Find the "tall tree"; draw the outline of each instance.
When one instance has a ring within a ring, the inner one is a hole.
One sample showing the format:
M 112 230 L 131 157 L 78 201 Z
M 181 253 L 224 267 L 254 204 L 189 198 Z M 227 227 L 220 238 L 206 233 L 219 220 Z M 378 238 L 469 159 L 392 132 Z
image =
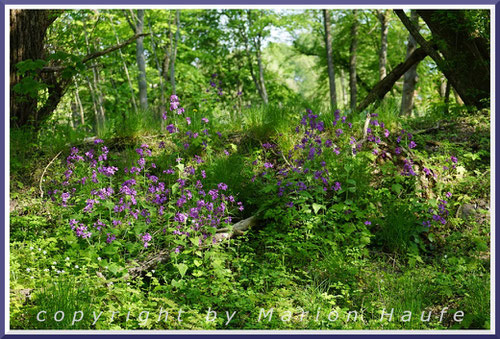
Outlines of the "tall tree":
M 11 122 L 14 126 L 31 126 L 39 129 L 41 123 L 52 115 L 72 81 L 73 76 L 83 71 L 88 63 L 96 59 L 134 42 L 140 35 L 134 35 L 118 45 L 113 46 L 82 56 L 65 53 L 49 52 L 44 43 L 48 27 L 65 11 L 58 10 L 12 10 L 10 14 L 11 23 L 10 40 L 10 62 L 11 98 L 10 102 Z M 47 96 L 40 96 L 41 91 L 45 91 Z
M 95 111 L 96 125 L 97 133 L 103 129 L 105 122 L 105 115 L 103 94 L 99 84 L 100 80 L 98 66 L 94 61 L 92 66 L 91 66 L 93 78 L 93 89 L 97 110 Z M 87 53 L 90 53 L 91 50 L 86 26 L 84 30 L 85 41 L 87 49 Z M 95 50 L 95 43 L 94 48 Z
M 135 96 L 134 91 L 127 64 L 121 48 L 119 49 L 118 49 L 120 57 L 127 80 L 131 94 L 131 100 L 134 111 L 137 115 L 138 109 Z M 117 44 L 120 44 L 119 38 L 115 28 L 113 21 L 114 20 L 110 17 L 109 19 L 116 41 Z
M 336 109 L 337 103 L 335 81 L 335 74 L 333 60 L 332 46 L 331 23 L 331 18 L 329 10 L 325 9 L 323 10 L 324 32 L 327 61 L 329 82 L 330 95 L 329 95 L 331 107 L 332 110 Z
M 153 54 L 155 61 L 155 62 L 159 76 L 160 88 L 160 114 L 161 114 L 165 111 L 166 105 L 164 90 L 164 87 L 162 75 L 162 70 L 157 53 L 157 46 L 155 41 L 155 37 L 153 33 L 151 22 L 151 18 L 148 18 L 148 24 L 151 35 L 151 42 Z
M 402 96 L 400 111 L 400 115 L 410 115 L 413 109 L 414 103 L 415 90 L 415 86 L 417 81 L 417 71 L 418 63 L 416 63 L 404 74 L 404 78 Z M 417 43 L 415 39 L 411 33 L 410 33 L 408 37 L 407 49 L 406 56 L 407 58 L 414 52 L 417 47 Z M 415 10 L 411 10 L 411 14 L 410 19 L 413 24 L 418 28 L 418 15 Z
M 10 12 L 10 102 L 11 122 L 18 126 L 23 126 L 29 124 L 35 124 L 40 117 L 38 113 L 38 92 L 27 95 L 20 90 L 21 87 L 30 86 L 29 81 L 32 87 L 40 83 L 25 74 L 21 75 L 17 68 L 19 62 L 30 60 L 34 61 L 38 60 L 42 60 L 46 57 L 44 47 L 44 41 L 48 27 L 53 23 L 62 12 L 58 10 L 34 10 L 12 9 Z M 52 88 L 53 91 L 61 89 L 58 88 Z
M 138 76 L 139 98 L 139 102 L 141 109 L 146 110 L 148 107 L 147 90 L 146 67 L 144 51 L 144 37 L 142 36 L 136 40 L 136 59 L 138 67 Z M 144 10 L 139 9 L 135 12 L 130 10 L 131 19 L 128 15 L 126 17 L 129 24 L 132 29 L 136 35 L 142 35 L 144 30 Z
M 378 19 L 380 23 L 380 35 L 381 39 L 379 53 L 379 79 L 382 80 L 386 76 L 387 72 L 387 59 L 388 37 L 388 23 L 390 11 L 388 10 L 378 10 L 377 13 Z
M 263 62 L 262 51 L 264 39 L 270 34 L 270 27 L 274 20 L 274 14 L 266 10 L 228 10 L 224 12 L 228 19 L 228 26 L 231 30 L 234 40 L 239 42 L 234 48 L 240 50 L 239 46 L 243 46 L 243 50 L 246 56 L 246 62 L 252 80 L 263 103 L 267 105 L 269 101 L 265 77 L 264 60 Z M 255 68 L 255 63 L 257 63 L 257 71 Z
M 175 64 L 177 56 L 177 53 L 178 43 L 180 39 L 180 10 L 176 10 L 175 17 L 176 26 L 175 41 L 174 43 L 171 43 L 171 59 L 170 64 L 171 62 L 170 75 L 170 80 L 172 89 L 172 93 L 175 95 L 176 94 L 175 77 Z
M 490 72 L 489 43 L 487 38 L 476 33 L 473 22 L 467 17 L 465 10 L 416 10 L 431 30 L 433 38 L 433 43 L 426 41 L 402 10 L 394 10 L 406 27 L 425 51 L 436 63 L 438 67 L 458 93 L 466 105 L 482 108 L 489 106 L 490 90 Z
M 357 96 L 357 82 L 356 63 L 357 55 L 358 33 L 358 25 L 357 10 L 353 10 L 353 21 L 351 27 L 351 38 L 349 56 L 349 76 L 350 98 L 350 106 L 351 110 L 354 110 L 356 106 Z

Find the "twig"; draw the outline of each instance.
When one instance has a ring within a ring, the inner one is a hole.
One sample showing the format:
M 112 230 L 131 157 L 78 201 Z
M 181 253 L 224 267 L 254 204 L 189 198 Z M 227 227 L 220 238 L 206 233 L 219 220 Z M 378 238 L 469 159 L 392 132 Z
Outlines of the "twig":
M 39 185 L 41 196 L 42 199 L 43 197 L 43 191 L 42 186 L 43 178 L 48 168 L 62 152 L 61 150 L 48 164 L 45 168 L 41 175 Z

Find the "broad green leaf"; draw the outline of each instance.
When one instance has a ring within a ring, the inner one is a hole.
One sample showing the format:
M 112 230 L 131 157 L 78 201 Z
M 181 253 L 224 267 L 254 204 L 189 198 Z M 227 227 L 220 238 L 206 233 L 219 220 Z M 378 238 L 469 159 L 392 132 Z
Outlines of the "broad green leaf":
M 182 263 L 174 265 L 176 266 L 178 270 L 181 275 L 181 277 L 184 277 L 188 269 L 188 266 L 186 264 Z

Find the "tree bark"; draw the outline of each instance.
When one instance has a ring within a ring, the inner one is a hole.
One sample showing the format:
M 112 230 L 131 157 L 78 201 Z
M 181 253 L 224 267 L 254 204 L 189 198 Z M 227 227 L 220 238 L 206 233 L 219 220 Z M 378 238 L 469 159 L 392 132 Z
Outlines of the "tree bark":
M 379 53 L 379 80 L 381 80 L 386 76 L 387 72 L 387 51 L 388 43 L 387 39 L 388 35 L 388 26 L 389 10 L 378 10 L 377 12 L 378 18 L 380 22 L 381 27 L 380 28 L 381 43 Z
M 416 63 L 404 74 L 404 78 L 402 96 L 401 106 L 400 111 L 400 115 L 409 116 L 413 109 L 414 104 L 415 88 L 416 83 L 418 79 L 417 75 L 417 71 L 418 63 Z M 407 49 L 406 56 L 407 58 L 414 52 L 417 47 L 417 43 L 415 39 L 410 32 L 408 39 Z M 418 28 L 418 15 L 415 10 L 411 10 L 411 14 L 410 19 L 413 24 Z
M 164 92 L 164 86 L 162 76 L 162 70 L 156 51 L 156 45 L 150 19 L 148 21 L 149 28 L 151 35 L 151 42 L 153 54 L 157 68 L 158 74 L 159 74 L 160 92 L 160 117 L 163 112 L 164 112 L 166 108 L 166 104 Z
M 171 21 L 170 18 L 170 11 L 168 11 L 169 15 L 168 34 L 167 33 L 165 29 L 164 31 L 164 35 L 169 37 L 168 38 L 168 42 L 165 46 L 165 56 L 163 60 L 162 71 L 163 69 L 163 74 L 165 81 L 167 85 L 170 81 L 170 73 L 171 53 L 173 41 L 172 25 L 172 21 L 175 21 L 175 16 Z
M 342 103 L 343 107 L 346 107 L 348 104 L 347 93 L 345 83 L 345 73 L 343 69 L 340 69 L 340 81 L 342 97 Z
M 450 92 L 451 88 L 450 83 L 449 81 L 446 81 L 445 93 L 444 98 L 445 112 L 446 116 L 449 112 L 449 106 Z
M 94 111 L 94 114 L 96 118 L 96 120 L 99 114 L 96 96 L 96 94 L 91 82 L 88 76 L 85 76 L 87 83 L 88 88 L 91 95 L 92 103 Z M 95 128 L 94 129 L 97 133 L 97 129 Z
M 42 121 L 49 118 L 59 103 L 72 80 L 71 76 L 63 77 L 60 72 L 68 69 L 68 66 L 55 66 L 51 65 L 44 67 L 33 77 L 42 82 L 47 86 L 48 95 L 42 107 L 38 108 L 38 98 L 16 93 L 13 88 L 27 76 L 21 77 L 17 72 L 16 66 L 19 62 L 29 60 L 43 60 L 45 56 L 44 41 L 47 29 L 63 11 L 59 10 L 12 10 L 10 14 L 11 23 L 10 40 L 10 96 L 11 124 L 19 127 L 28 125 L 38 129 Z M 90 61 L 134 42 L 139 36 L 135 35 L 122 43 L 88 55 L 82 58 L 81 62 L 84 64 Z
M 264 74 L 263 63 L 262 65 L 261 45 L 261 36 L 257 37 L 256 49 L 256 53 L 259 72 L 259 80 L 261 92 L 261 96 L 263 100 L 266 105 L 268 104 L 268 96 L 265 84 Z
M 79 91 L 79 85 L 75 77 L 73 77 L 73 79 L 75 87 L 75 96 L 76 104 L 78 105 L 80 113 L 81 126 L 85 124 L 84 111 L 82 103 L 80 98 Z
M 329 10 L 325 9 L 324 8 L 323 13 L 324 20 L 325 40 L 326 53 L 328 70 L 329 84 L 330 93 L 329 97 L 332 111 L 336 108 L 337 104 L 336 92 L 335 81 L 335 74 L 333 60 L 332 46 L 331 25 L 331 19 Z
M 96 111 L 96 129 L 98 134 L 103 128 L 105 121 L 105 113 L 104 108 L 103 97 L 102 92 L 99 85 L 99 77 L 97 67 L 95 63 L 91 66 L 93 77 L 93 85 L 95 101 L 97 110 Z M 90 53 L 90 45 L 86 29 L 84 29 L 84 33 L 85 41 L 88 53 Z M 96 51 L 95 43 L 94 48 Z
M 136 58 L 139 72 L 138 73 L 139 100 L 139 104 L 142 110 L 147 110 L 148 106 L 147 89 L 146 68 L 144 52 L 144 37 L 139 37 L 136 41 Z M 137 12 L 137 17 L 135 26 L 136 28 L 135 32 L 137 36 L 138 35 L 143 33 L 144 23 L 144 10 L 138 9 Z
M 454 88 L 452 88 L 455 99 L 458 105 L 463 106 L 464 104 L 463 100 L 462 99 Z
M 458 93 L 466 105 L 480 108 L 489 107 L 490 91 L 490 75 L 489 70 L 490 66 L 488 41 L 480 37 L 475 37 L 466 28 L 470 26 L 466 19 L 464 10 L 417 10 L 418 14 L 422 17 L 431 30 L 434 42 L 439 45 L 439 49 L 445 58 L 440 56 L 436 49 L 419 34 L 417 30 L 402 10 L 394 10 L 401 21 L 427 53 L 436 63 L 438 67 Z
M 178 43 L 180 39 L 180 11 L 176 9 L 176 17 L 175 15 L 176 25 L 175 41 L 172 45 L 171 60 L 170 79 L 172 90 L 172 94 L 176 95 L 175 71 L 175 65 L 177 54 Z
M 357 10 L 353 10 L 353 22 L 351 28 L 351 39 L 349 57 L 349 76 L 350 98 L 350 106 L 351 110 L 354 110 L 356 106 L 357 96 L 357 79 L 356 64 L 357 54 L 358 32 L 358 27 Z
M 22 126 L 36 123 L 38 119 L 37 112 L 38 98 L 16 93 L 13 89 L 18 84 L 26 77 L 18 74 L 16 66 L 19 62 L 24 61 L 29 59 L 34 60 L 44 59 L 45 55 L 44 50 L 44 41 L 48 27 L 53 23 L 62 12 L 61 10 L 33 10 L 11 9 L 10 14 L 10 101 L 11 124 L 18 126 Z
M 138 109 L 135 97 L 135 95 L 132 83 L 126 62 L 125 58 L 121 49 L 122 48 L 118 49 L 119 53 L 123 66 L 123 67 L 128 83 L 131 94 L 131 100 L 134 111 L 137 115 Z M 112 27 L 116 40 L 117 44 L 120 44 L 119 38 L 114 25 L 112 18 L 109 18 Z
M 405 61 L 397 66 L 382 80 L 377 83 L 370 92 L 361 103 L 357 106 L 356 111 L 362 111 L 368 107 L 371 104 L 377 101 L 380 102 L 388 91 L 393 87 L 396 81 L 416 63 L 417 63 L 424 59 L 427 55 L 426 51 L 421 46 L 411 54 Z

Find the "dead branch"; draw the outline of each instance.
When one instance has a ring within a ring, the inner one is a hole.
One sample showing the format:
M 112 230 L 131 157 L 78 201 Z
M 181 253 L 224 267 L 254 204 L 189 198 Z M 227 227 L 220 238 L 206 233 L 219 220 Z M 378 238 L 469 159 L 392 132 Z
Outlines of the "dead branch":
M 48 164 L 44 169 L 40 178 L 39 186 L 41 197 L 42 199 L 43 197 L 43 190 L 42 186 L 43 178 L 48 168 L 62 152 L 61 150 Z
M 136 266 L 129 268 L 127 274 L 121 279 L 126 279 L 135 278 L 141 275 L 142 273 L 151 269 L 157 265 L 166 261 L 170 258 L 171 249 L 164 249 L 159 252 L 153 254 L 140 263 L 136 263 Z M 256 224 L 257 220 L 257 216 L 252 216 L 248 218 L 243 220 L 229 227 L 217 230 L 217 232 L 214 236 L 217 242 L 221 242 L 224 240 L 243 235 L 248 229 Z
M 86 56 L 82 59 L 82 63 L 86 63 L 89 61 L 110 53 L 114 51 L 122 48 L 133 42 L 137 39 L 141 37 L 150 35 L 150 33 L 142 33 L 140 34 L 136 34 L 125 41 L 119 44 L 112 46 L 101 51 L 95 52 L 90 54 Z M 40 72 L 58 72 L 64 70 L 69 66 L 51 66 L 47 67 L 43 67 Z

